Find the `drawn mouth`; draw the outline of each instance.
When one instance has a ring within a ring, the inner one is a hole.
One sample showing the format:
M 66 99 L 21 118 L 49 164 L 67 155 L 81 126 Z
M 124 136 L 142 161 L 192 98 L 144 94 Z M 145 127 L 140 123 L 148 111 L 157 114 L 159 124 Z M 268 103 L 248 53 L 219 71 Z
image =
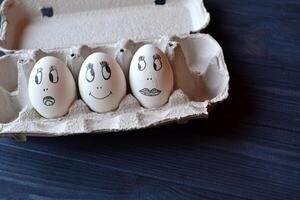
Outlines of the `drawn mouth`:
M 103 97 L 98 97 L 94 96 L 90 91 L 89 95 L 98 100 L 102 100 L 108 97 L 112 94 L 111 90 L 110 93 L 107 95 Z
M 55 103 L 55 99 L 54 98 L 50 96 L 47 96 L 43 98 L 43 101 L 44 105 L 49 106 L 53 106 Z
M 155 88 L 151 89 L 151 90 L 147 88 L 143 88 L 143 89 L 139 91 L 142 95 L 149 96 L 156 96 L 160 94 L 161 92 L 162 91 Z

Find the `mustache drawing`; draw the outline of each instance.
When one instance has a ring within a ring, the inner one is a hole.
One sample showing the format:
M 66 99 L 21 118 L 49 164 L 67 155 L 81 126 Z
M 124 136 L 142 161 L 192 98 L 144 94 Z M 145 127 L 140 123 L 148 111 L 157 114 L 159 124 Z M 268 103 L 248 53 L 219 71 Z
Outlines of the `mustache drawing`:
M 161 92 L 161 90 L 159 90 L 156 88 L 151 89 L 151 90 L 147 88 L 144 88 L 138 91 L 143 95 L 152 97 L 150 96 L 156 96 L 160 94 Z
M 53 106 L 55 103 L 55 99 L 54 98 L 50 96 L 47 96 L 43 98 L 43 101 L 44 105 L 49 106 Z

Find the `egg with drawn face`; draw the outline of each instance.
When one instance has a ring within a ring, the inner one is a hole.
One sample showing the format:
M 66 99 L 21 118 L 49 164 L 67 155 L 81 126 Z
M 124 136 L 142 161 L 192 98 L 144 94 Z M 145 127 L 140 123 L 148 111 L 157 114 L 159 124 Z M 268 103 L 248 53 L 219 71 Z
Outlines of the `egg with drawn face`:
M 62 61 L 55 57 L 47 56 L 42 58 L 36 63 L 31 72 L 29 79 L 28 87 L 29 95 L 29 99 L 32 105 L 39 114 L 46 118 L 53 118 L 60 117 L 68 113 L 69 108 L 75 99 L 76 97 L 76 84 L 72 75 L 68 67 Z
M 129 76 L 129 80 L 131 89 L 134 96 L 138 99 L 142 106 L 149 108 L 155 108 L 163 106 L 168 100 L 171 93 L 173 89 L 173 72 L 170 64 L 167 57 L 161 50 L 154 46 L 149 44 L 141 47 L 134 55 L 130 65 Z
M 123 72 L 120 66 L 115 60 L 105 53 L 98 52 L 92 54 L 86 58 L 81 67 L 78 81 L 80 94 L 82 99 L 89 107 L 92 110 L 99 113 L 108 112 L 117 109 L 121 101 L 126 93 L 126 80 Z

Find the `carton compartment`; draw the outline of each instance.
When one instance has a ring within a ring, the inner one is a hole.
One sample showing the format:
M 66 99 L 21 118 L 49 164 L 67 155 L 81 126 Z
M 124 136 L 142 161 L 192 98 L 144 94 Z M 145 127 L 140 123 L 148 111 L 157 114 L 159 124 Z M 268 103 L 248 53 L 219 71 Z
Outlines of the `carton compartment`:
M 12 92 L 16 90 L 17 90 L 18 84 L 18 71 L 16 63 L 17 63 L 17 59 L 15 57 L 11 56 L 4 56 L 0 61 L 0 87 L 4 90 L 8 92 Z
M 177 121 L 185 121 L 192 118 L 208 117 L 208 106 L 215 103 L 226 99 L 228 95 L 228 85 L 229 77 L 226 65 L 224 61 L 221 47 L 218 44 L 211 36 L 204 34 L 198 34 L 180 37 L 167 37 L 139 42 L 128 40 L 120 41 L 116 43 L 103 45 L 85 46 L 53 50 L 36 50 L 19 53 L 0 58 L 0 63 L 6 62 L 11 64 L 8 68 L 17 68 L 17 73 L 18 77 L 14 80 L 18 86 L 17 90 L 13 92 L 4 92 L 0 89 L 0 102 L 8 102 L 0 105 L 3 108 L 12 108 L 0 113 L 0 134 L 10 134 L 21 133 L 25 135 L 40 136 L 57 136 L 87 132 L 108 132 L 129 130 L 156 126 Z M 119 63 L 128 79 L 128 71 L 131 59 L 137 49 L 147 43 L 152 43 L 164 51 L 168 57 L 174 72 L 175 87 L 168 103 L 160 108 L 154 109 L 146 109 L 140 106 L 139 102 L 131 95 L 130 90 L 116 111 L 101 114 L 90 111 L 86 104 L 80 98 L 74 102 L 66 116 L 56 119 L 44 119 L 33 109 L 28 100 L 28 78 L 35 63 L 44 56 L 50 55 L 58 57 L 67 64 L 76 80 L 78 79 L 78 73 L 85 58 L 92 53 L 100 51 L 108 54 L 115 58 Z M 4 85 L 0 85 L 3 89 Z
M 188 82 L 186 86 L 181 85 L 180 88 L 189 88 L 189 91 L 186 91 L 186 93 L 192 92 L 189 96 L 197 95 L 193 100 L 199 101 L 203 101 L 207 99 L 211 100 L 217 97 L 223 91 L 228 87 L 228 83 L 229 77 L 225 63 L 223 54 L 221 49 L 218 43 L 212 39 L 208 41 L 207 37 L 188 37 L 184 39 L 180 43 L 190 72 L 196 76 L 201 76 L 202 78 L 200 82 L 196 81 L 192 82 Z M 198 90 L 203 87 L 204 87 L 205 92 L 196 94 L 193 92 Z M 187 83 L 182 79 L 181 83 Z
M 15 120 L 18 116 L 20 110 L 20 106 L 18 100 L 18 69 L 16 64 L 18 59 L 14 56 L 4 56 L 0 61 L 0 123 L 6 123 Z
M 112 1 L 104 0 L 60 1 L 50 0 L 5 0 L 1 6 L 2 24 L 2 37 L 0 46 L 6 49 L 14 50 L 39 48 L 44 49 L 50 49 L 70 47 L 74 45 L 91 44 L 112 43 L 124 38 L 126 39 L 141 40 L 145 39 L 158 38 L 162 35 L 166 35 L 170 36 L 184 34 L 199 31 L 205 27 L 209 21 L 209 15 L 204 7 L 202 0 L 168 0 L 162 3 L 162 1 L 148 0 L 116 0 Z

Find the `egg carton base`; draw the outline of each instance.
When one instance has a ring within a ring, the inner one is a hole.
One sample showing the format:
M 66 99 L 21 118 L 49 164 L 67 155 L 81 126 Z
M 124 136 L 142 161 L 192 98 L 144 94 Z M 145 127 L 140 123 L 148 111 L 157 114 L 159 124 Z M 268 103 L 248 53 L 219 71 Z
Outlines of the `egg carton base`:
M 0 111 L 0 135 L 5 136 L 9 135 L 16 136 L 20 135 L 33 136 L 59 136 L 84 133 L 97 133 L 123 131 L 139 129 L 157 126 L 167 123 L 178 122 L 183 122 L 193 118 L 207 117 L 208 113 L 208 107 L 215 105 L 215 103 L 223 101 L 228 97 L 229 83 L 229 77 L 222 50 L 218 43 L 209 35 L 205 34 L 198 34 L 181 37 L 164 37 L 155 40 L 141 41 L 122 41 L 112 44 L 97 46 L 82 46 L 56 50 L 34 50 L 3 56 L 0 60 L 1 71 L 5 74 L 4 79 L 0 81 Z M 172 67 L 174 75 L 174 91 L 170 98 L 168 103 L 160 108 L 150 109 L 144 109 L 132 95 L 128 87 L 128 93 L 121 103 L 117 111 L 101 114 L 92 112 L 82 100 L 77 99 L 70 109 L 68 115 L 57 119 L 46 119 L 40 116 L 31 106 L 28 97 L 28 81 L 29 75 L 35 63 L 41 58 L 49 55 L 58 57 L 66 63 L 76 80 L 78 80 L 78 74 L 81 66 L 86 57 L 92 53 L 101 51 L 108 54 L 116 59 L 122 68 L 128 81 L 128 70 L 132 56 L 140 46 L 150 43 L 162 49 L 166 54 Z
M 82 100 L 77 100 L 72 106 L 68 114 L 63 117 L 55 119 L 46 119 L 42 117 L 31 107 L 25 107 L 20 113 L 18 118 L 12 123 L 2 125 L 1 130 L 5 136 L 16 136 L 20 135 L 24 136 L 59 136 L 72 135 L 86 133 L 104 133 L 111 132 L 126 131 L 147 128 L 174 122 L 178 122 L 182 120 L 186 121 L 187 119 L 205 117 L 208 115 L 207 108 L 209 102 L 190 102 L 185 94 L 180 90 L 175 90 L 171 96 L 168 103 L 159 109 L 148 109 L 142 108 L 135 98 L 131 94 L 125 97 L 116 111 L 101 114 L 92 112 Z

